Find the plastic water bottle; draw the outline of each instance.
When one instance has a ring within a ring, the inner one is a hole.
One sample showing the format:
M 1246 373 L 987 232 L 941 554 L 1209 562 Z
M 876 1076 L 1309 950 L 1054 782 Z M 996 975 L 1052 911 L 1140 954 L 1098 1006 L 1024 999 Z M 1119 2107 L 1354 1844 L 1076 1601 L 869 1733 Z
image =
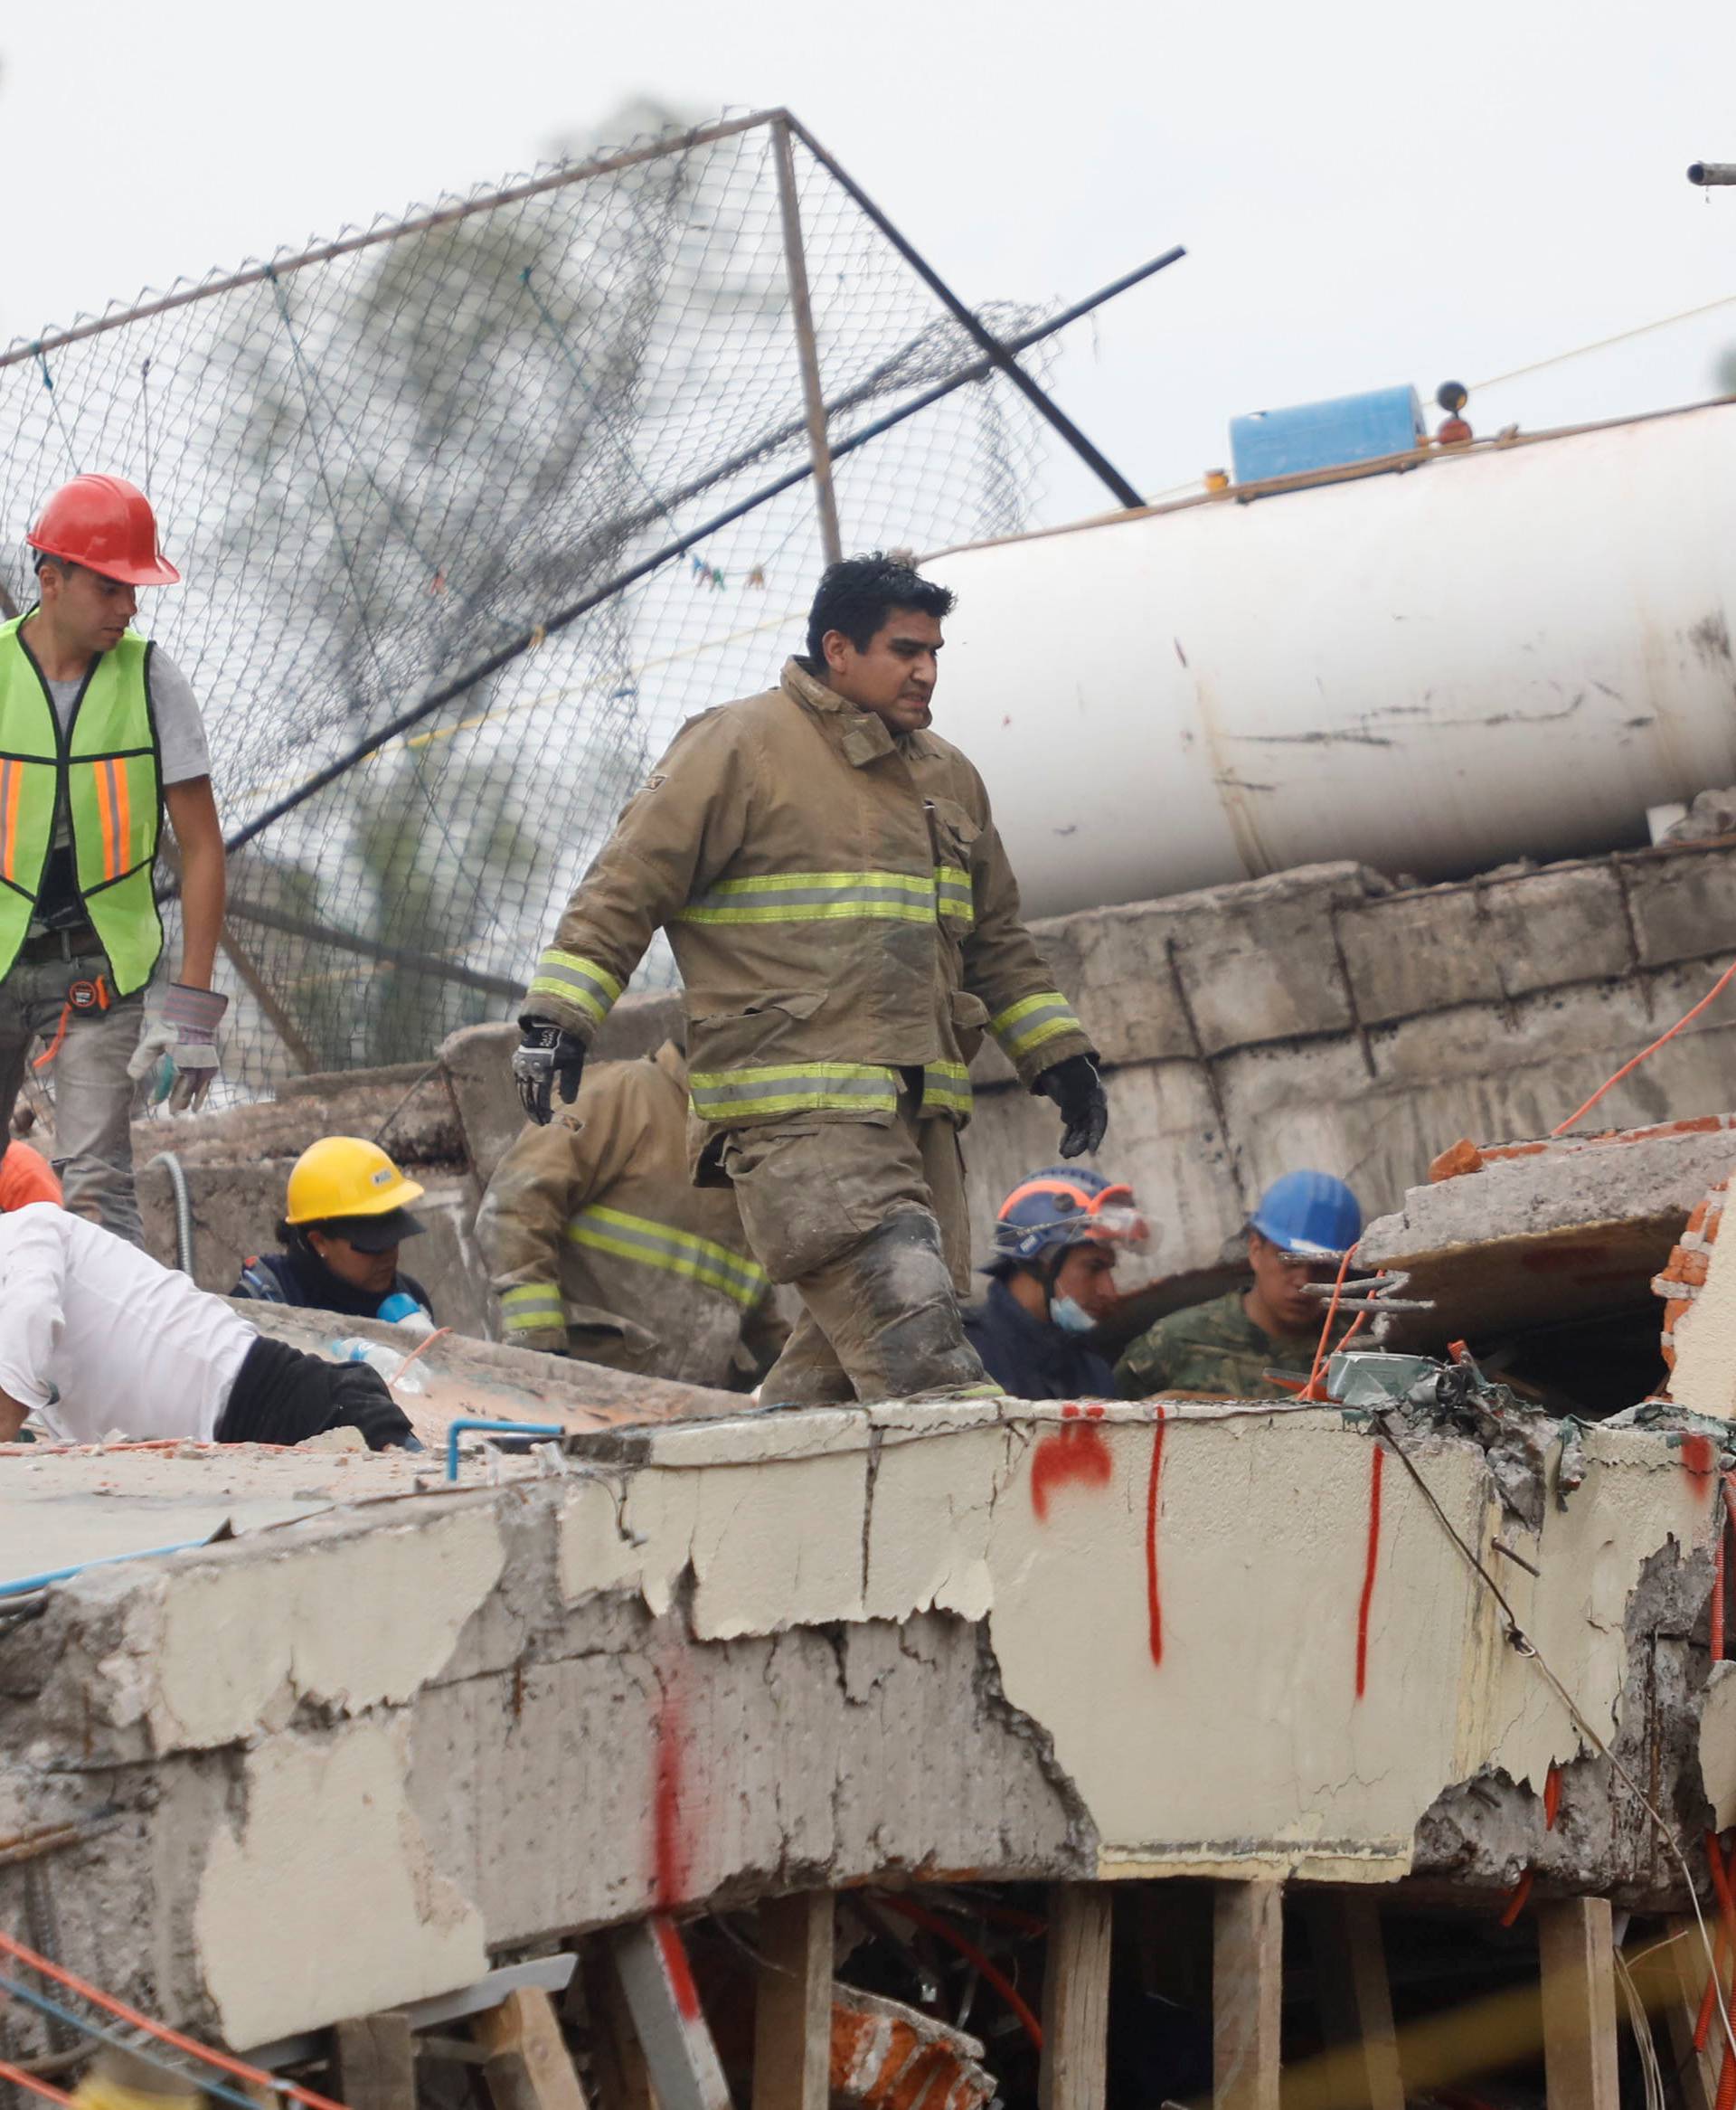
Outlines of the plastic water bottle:
M 409 1292 L 398 1292 L 386 1298 L 380 1305 L 375 1315 L 379 1320 L 396 1325 L 415 1335 L 425 1336 L 434 1331 L 434 1322 L 426 1310 Z
M 388 1386 L 392 1386 L 409 1358 L 398 1351 L 360 1337 L 346 1337 L 328 1342 L 328 1351 L 339 1360 L 364 1364 L 377 1371 Z M 412 1371 L 395 1387 L 401 1396 L 416 1396 L 424 1390 L 420 1373 Z

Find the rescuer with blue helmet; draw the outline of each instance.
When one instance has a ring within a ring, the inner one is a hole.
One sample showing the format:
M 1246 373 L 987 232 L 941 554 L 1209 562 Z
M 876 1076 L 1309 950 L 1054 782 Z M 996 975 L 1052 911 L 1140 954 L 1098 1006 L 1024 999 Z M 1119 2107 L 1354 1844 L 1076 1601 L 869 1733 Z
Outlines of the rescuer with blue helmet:
M 991 1278 L 985 1299 L 963 1313 L 965 1331 L 993 1381 L 1011 1396 L 1024 1399 L 1104 1398 L 1116 1396 L 1111 1366 L 1089 1343 L 1091 1331 L 1112 1312 L 1117 1298 L 1114 1273 L 1119 1253 L 1144 1250 L 1147 1232 L 1130 1187 L 1084 1169 L 1060 1164 L 1030 1174 L 1009 1192 L 997 1213 L 993 1254 L 982 1270 Z
M 1249 1221 L 1246 1249 L 1253 1282 L 1205 1304 L 1172 1312 L 1129 1345 L 1116 1369 L 1117 1382 L 1124 1397 L 1195 1393 L 1240 1399 L 1282 1398 L 1294 1389 L 1267 1377 L 1270 1369 L 1307 1377 L 1318 1346 L 1324 1310 L 1309 1285 L 1332 1282 L 1362 1233 L 1362 1210 L 1346 1183 L 1322 1171 L 1300 1170 L 1284 1175 L 1265 1191 Z

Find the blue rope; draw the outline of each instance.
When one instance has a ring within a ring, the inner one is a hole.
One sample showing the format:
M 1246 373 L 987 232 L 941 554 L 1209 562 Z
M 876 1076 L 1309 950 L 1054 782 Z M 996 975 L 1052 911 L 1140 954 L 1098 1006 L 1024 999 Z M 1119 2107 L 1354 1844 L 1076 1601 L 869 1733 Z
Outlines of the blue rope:
M 189 2088 L 203 2092 L 241 2110 L 259 2110 L 257 2102 L 211 2079 L 191 2075 L 167 2059 L 142 2048 L 104 2027 L 81 2017 L 22 1982 L 0 1973 L 0 1990 L 81 2033 L 127 2053 L 188 2085 Z

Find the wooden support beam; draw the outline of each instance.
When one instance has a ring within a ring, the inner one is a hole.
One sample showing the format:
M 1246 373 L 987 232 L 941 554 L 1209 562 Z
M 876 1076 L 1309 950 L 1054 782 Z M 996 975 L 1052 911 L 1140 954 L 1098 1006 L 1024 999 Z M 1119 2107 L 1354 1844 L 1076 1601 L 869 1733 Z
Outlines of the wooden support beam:
M 1405 2104 L 1377 1900 L 1365 1891 L 1302 1891 L 1299 1900 L 1307 1931 L 1326 2043 L 1354 2054 L 1357 2094 L 1344 2098 L 1347 2110 L 1404 2110 Z
M 414 2039 L 409 2017 L 401 2011 L 387 2011 L 339 2022 L 333 2032 L 338 2096 L 349 2110 L 416 2110 Z
M 1618 2110 L 1616 2010 L 1611 1907 L 1607 1898 L 1574 1897 L 1537 1906 L 1547 2098 L 1550 2110 Z
M 482 2076 L 496 2110 L 589 2110 L 587 2099 L 575 2070 L 549 1992 L 538 1987 L 513 1991 L 500 2005 L 474 2016 L 470 2026 L 476 2041 L 488 2054 Z
M 1710 1967 L 1698 1925 L 1691 1914 L 1668 1921 L 1665 1944 L 1633 1965 L 1637 1986 L 1649 2013 L 1664 2016 L 1671 2061 L 1676 2074 L 1684 2110 L 1713 2110 L 1725 2038 L 1715 2011 L 1705 2047 L 1696 2051 L 1693 2039 Z
M 700 2002 L 680 1929 L 671 1918 L 659 1915 L 618 1930 L 610 1939 L 610 1952 L 660 2110 L 733 2110 L 722 2065 Z
M 1282 1968 L 1282 1885 L 1269 1879 L 1219 1882 L 1214 1893 L 1212 1973 L 1214 2110 L 1278 2110 L 1280 2071 L 1280 2003 Z
M 827 2110 L 829 2096 L 832 1990 L 834 1965 L 834 1901 L 829 1892 L 798 1894 L 762 1904 L 759 1915 L 760 1948 L 764 1960 L 757 1977 L 752 2110 Z
M 1056 1883 L 1049 1891 L 1049 1924 L 1044 1968 L 1042 2023 L 1043 2039 L 1039 2080 L 1039 2110 L 1105 2110 L 1111 1937 L 1111 1895 L 1107 1883 Z

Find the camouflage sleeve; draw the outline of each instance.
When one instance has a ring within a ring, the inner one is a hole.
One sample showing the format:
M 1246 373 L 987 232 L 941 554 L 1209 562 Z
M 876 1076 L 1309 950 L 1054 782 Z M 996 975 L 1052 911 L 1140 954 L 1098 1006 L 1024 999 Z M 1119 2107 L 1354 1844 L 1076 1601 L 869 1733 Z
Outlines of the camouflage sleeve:
M 1130 1344 L 1116 1366 L 1115 1376 L 1120 1396 L 1129 1399 L 1147 1398 L 1165 1390 L 1170 1383 L 1171 1358 L 1161 1320 Z

